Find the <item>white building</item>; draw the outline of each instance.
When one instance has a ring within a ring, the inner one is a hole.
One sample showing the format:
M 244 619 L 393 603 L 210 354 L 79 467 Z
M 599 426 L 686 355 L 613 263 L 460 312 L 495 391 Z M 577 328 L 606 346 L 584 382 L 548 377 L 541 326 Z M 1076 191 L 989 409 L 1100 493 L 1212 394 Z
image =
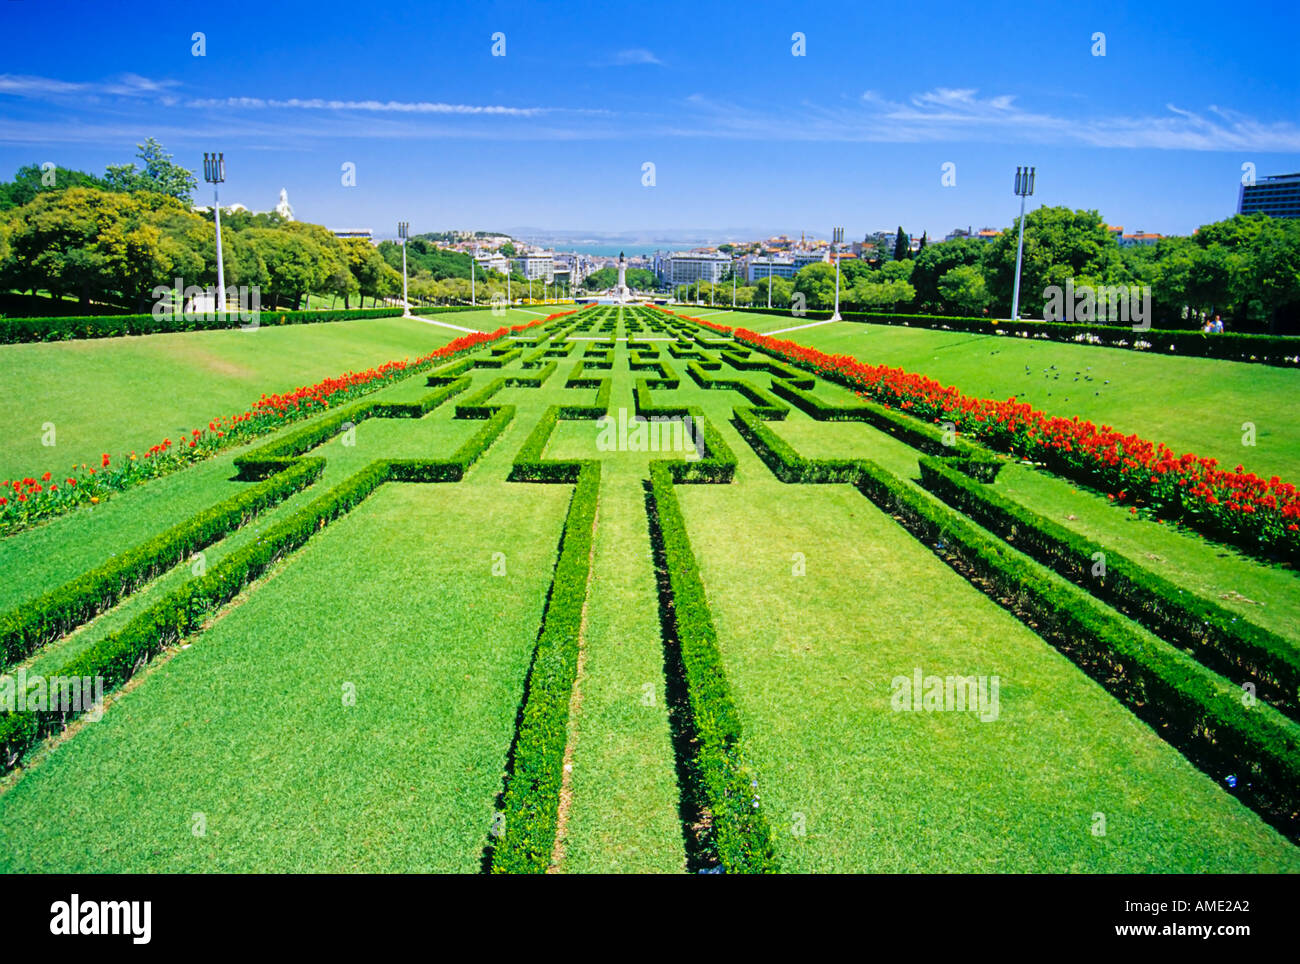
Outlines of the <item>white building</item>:
M 731 263 L 730 256 L 720 253 L 677 252 L 670 255 L 659 263 L 663 266 L 662 279 L 671 286 L 689 284 L 699 281 L 718 283 Z
M 494 271 L 504 275 L 510 273 L 510 260 L 499 252 L 490 251 L 475 253 L 474 259 L 480 269 Z
M 782 259 L 768 256 L 748 259 L 746 280 L 751 284 L 768 277 L 789 279 L 794 277 L 796 270 L 794 259 Z
M 829 250 L 823 251 L 796 251 L 793 255 L 793 262 L 795 273 L 810 264 L 819 263 L 825 263 L 830 261 Z
M 549 281 L 553 274 L 554 264 L 552 253 L 528 253 L 522 254 L 515 259 L 515 263 L 522 275 L 529 280 L 544 278 Z

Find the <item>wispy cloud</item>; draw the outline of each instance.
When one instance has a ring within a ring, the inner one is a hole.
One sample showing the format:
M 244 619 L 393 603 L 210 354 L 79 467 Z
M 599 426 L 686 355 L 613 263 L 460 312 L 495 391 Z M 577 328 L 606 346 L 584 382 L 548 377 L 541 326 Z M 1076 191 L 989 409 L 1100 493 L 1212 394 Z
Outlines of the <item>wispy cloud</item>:
M 727 100 L 699 93 L 638 114 L 583 107 L 310 97 L 193 97 L 176 81 L 125 74 L 107 80 L 86 82 L 17 74 L 0 74 L 0 97 L 31 101 L 36 108 L 23 118 L 13 113 L 0 128 L 0 142 L 90 141 L 97 125 L 107 122 L 126 129 L 139 125 L 146 104 L 150 129 L 193 127 L 196 114 L 210 113 L 245 130 L 299 128 L 304 138 L 361 137 L 404 139 L 527 137 L 542 140 L 605 140 L 637 136 L 805 142 L 946 143 L 1013 143 L 1162 150 L 1300 152 L 1300 127 L 1293 121 L 1266 121 L 1214 104 L 1197 111 L 1171 103 L 1155 114 L 1088 114 L 1085 101 L 1070 100 L 1070 111 L 1028 106 L 1012 93 L 985 94 L 972 87 L 937 87 L 895 100 L 871 90 L 830 103 Z M 648 49 L 617 50 L 608 64 L 660 64 Z M 94 103 L 95 118 L 87 117 L 76 108 Z M 305 120 L 299 125 L 289 119 L 296 113 Z
M 559 109 L 546 107 L 515 107 L 499 105 L 476 105 L 417 101 L 346 100 L 313 98 L 270 99 L 245 97 L 194 99 L 187 101 L 184 106 L 197 109 L 212 108 L 255 109 L 293 109 L 327 111 L 359 111 L 385 113 L 472 115 L 491 115 L 531 117 Z
M 1300 150 L 1300 127 L 1291 121 L 1267 122 L 1211 105 L 1202 113 L 1168 104 L 1165 113 L 1153 115 L 1067 115 L 1021 107 L 1013 94 L 982 96 L 977 89 L 938 87 L 894 102 L 873 91 L 864 91 L 853 104 L 828 106 L 805 102 L 784 110 L 756 109 L 695 94 L 685 103 L 695 118 L 682 118 L 673 131 L 687 137 L 697 128 L 700 134 L 748 139 L 773 138 L 788 140 L 849 141 L 893 143 L 989 141 L 1080 145 L 1103 148 L 1135 148 L 1185 150 L 1248 150 L 1279 152 Z
M 596 61 L 596 65 L 603 66 L 663 65 L 663 61 L 656 56 L 652 51 L 644 48 L 631 48 L 618 51 L 608 57 Z
M 0 93 L 33 98 L 73 95 L 148 96 L 163 94 L 178 84 L 174 81 L 150 79 L 133 73 L 125 73 L 114 79 L 94 82 L 75 82 L 30 75 L 0 74 Z

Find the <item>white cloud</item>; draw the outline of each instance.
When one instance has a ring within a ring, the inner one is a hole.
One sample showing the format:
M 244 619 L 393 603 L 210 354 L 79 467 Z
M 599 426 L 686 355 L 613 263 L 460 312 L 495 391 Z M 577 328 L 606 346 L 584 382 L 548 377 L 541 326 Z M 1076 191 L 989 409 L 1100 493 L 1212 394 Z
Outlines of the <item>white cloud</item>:
M 74 82 L 29 75 L 0 74 L 0 92 L 32 98 L 55 97 L 70 95 L 92 95 L 143 96 L 160 94 L 177 85 L 174 80 L 157 81 L 131 73 L 126 73 L 113 80 L 94 82 Z
M 1204 114 L 1167 104 L 1165 115 L 1128 115 L 1068 116 L 1020 107 L 1012 94 L 981 97 L 977 89 L 940 87 L 911 95 L 904 101 L 891 101 L 870 90 L 862 92 L 852 107 L 827 107 L 806 102 L 786 111 L 756 110 L 695 95 L 685 101 L 699 116 L 699 135 L 796 140 L 898 143 L 982 141 L 1182 150 L 1245 150 L 1284 152 L 1300 150 L 1300 127 L 1292 122 L 1266 122 L 1211 105 Z M 693 133 L 689 124 L 678 123 L 674 131 L 685 136 Z
M 256 109 L 291 109 L 341 111 L 359 111 L 385 113 L 474 115 L 486 114 L 507 116 L 530 117 L 549 112 L 555 108 L 533 107 L 524 108 L 495 105 L 473 105 L 436 102 L 420 102 L 308 98 L 270 99 L 247 97 L 194 99 L 187 101 L 185 106 L 198 109 L 213 108 Z
M 643 48 L 631 48 L 621 50 L 595 62 L 594 66 L 622 66 L 645 65 L 657 65 L 662 66 L 663 62 L 650 50 Z
M 259 114 L 269 131 L 299 129 L 302 137 L 366 137 L 400 139 L 526 137 L 547 140 L 604 140 L 638 136 L 808 142 L 945 143 L 1001 143 L 1175 150 L 1300 152 L 1300 126 L 1291 121 L 1264 121 L 1214 104 L 1198 112 L 1171 103 L 1155 114 L 1092 114 L 1028 108 L 1013 93 L 983 94 L 976 88 L 940 86 L 894 101 L 871 89 L 833 103 L 759 101 L 740 103 L 695 93 L 660 111 L 632 113 L 581 107 L 531 106 L 369 99 L 229 97 L 188 97 L 177 82 L 127 74 L 99 82 L 78 82 L 26 75 L 0 74 L 0 96 L 59 105 L 56 111 L 43 105 L 24 119 L 12 115 L 0 129 L 0 142 L 89 141 L 87 132 L 105 121 L 124 128 L 139 127 L 141 106 L 149 104 L 151 130 L 192 128 L 199 112 L 209 113 L 243 129 L 254 130 Z M 652 52 L 640 48 L 617 51 L 609 64 L 660 64 Z M 77 110 L 92 105 L 96 115 L 93 120 Z M 288 120 L 292 112 L 305 119 L 300 125 Z

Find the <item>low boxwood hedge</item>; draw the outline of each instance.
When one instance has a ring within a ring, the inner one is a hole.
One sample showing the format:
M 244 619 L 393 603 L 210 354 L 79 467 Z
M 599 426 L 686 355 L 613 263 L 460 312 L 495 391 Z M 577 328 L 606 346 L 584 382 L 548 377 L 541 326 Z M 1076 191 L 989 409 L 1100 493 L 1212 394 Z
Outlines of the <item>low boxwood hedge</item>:
M 0 669 L 11 666 L 113 606 L 141 586 L 256 518 L 259 513 L 314 483 L 325 467 L 323 458 L 299 461 L 273 478 L 238 493 L 126 551 L 44 595 L 0 616 Z
M 549 866 L 555 843 L 571 699 L 577 672 L 581 628 L 585 610 L 600 479 L 600 462 L 582 461 L 565 521 L 554 575 L 528 679 L 525 701 L 515 741 L 503 800 L 504 818 L 500 834 L 492 848 L 492 873 L 544 873 Z
M 726 873 L 775 873 L 777 864 L 770 826 L 761 808 L 758 777 L 743 751 L 741 721 L 729 688 L 708 603 L 674 489 L 674 461 L 651 462 L 651 503 L 652 529 L 661 544 L 672 598 L 672 619 L 687 690 L 695 746 L 692 769 L 708 811 L 709 847 Z
M 1196 652 L 1197 659 L 1238 683 L 1254 683 L 1258 695 L 1293 717 L 1300 715 L 1300 650 L 1290 641 L 1255 624 L 1211 600 L 1177 586 L 1115 550 L 1087 538 L 1007 498 L 961 471 L 962 467 L 924 456 L 921 460 L 921 483 L 939 498 L 1049 568 L 1092 593 L 1174 645 Z M 1099 557 L 1105 568 L 1094 576 Z
M 941 427 L 904 414 L 865 398 L 850 404 L 830 404 L 785 380 L 773 379 L 772 390 L 775 395 L 788 400 L 816 420 L 829 421 L 860 421 L 865 422 L 912 447 L 929 454 L 987 460 L 993 457 L 986 449 L 954 434 L 949 438 Z
M 1300 839 L 1300 725 L 1266 702 L 1244 699 L 1241 688 L 1017 550 L 935 498 L 867 460 L 809 460 L 798 455 L 747 407 L 735 408 L 736 427 L 780 479 L 791 482 L 849 482 L 938 553 L 985 592 L 1030 622 L 1035 632 L 1053 644 L 1210 776 L 1294 840 Z
M 227 602 L 283 556 L 304 544 L 313 534 L 360 503 L 388 478 L 388 465 L 378 461 L 361 470 L 292 515 L 267 529 L 260 537 L 226 556 L 200 577 L 184 584 L 72 659 L 50 676 L 102 678 L 105 693 L 117 688 L 166 647 L 200 628 L 208 615 Z M 0 714 L 0 768 L 12 768 L 38 739 L 61 728 L 66 721 L 62 711 L 28 711 Z

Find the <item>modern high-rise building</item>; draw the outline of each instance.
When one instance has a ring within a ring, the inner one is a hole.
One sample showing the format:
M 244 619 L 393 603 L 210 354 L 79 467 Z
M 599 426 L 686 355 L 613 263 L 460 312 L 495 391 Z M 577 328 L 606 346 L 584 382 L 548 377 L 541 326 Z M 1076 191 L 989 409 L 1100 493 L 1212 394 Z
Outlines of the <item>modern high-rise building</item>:
M 1273 217 L 1286 218 L 1300 217 L 1300 173 L 1260 177 L 1252 184 L 1242 184 L 1239 189 L 1238 214 L 1262 213 Z
M 791 259 L 780 259 L 772 257 L 757 257 L 749 259 L 747 267 L 747 281 L 752 284 L 758 281 L 770 277 L 791 279 L 796 273 L 795 262 Z
M 671 285 L 691 284 L 696 281 L 715 283 L 720 281 L 732 259 L 727 254 L 717 253 L 676 252 L 662 262 L 665 268 L 663 280 Z

